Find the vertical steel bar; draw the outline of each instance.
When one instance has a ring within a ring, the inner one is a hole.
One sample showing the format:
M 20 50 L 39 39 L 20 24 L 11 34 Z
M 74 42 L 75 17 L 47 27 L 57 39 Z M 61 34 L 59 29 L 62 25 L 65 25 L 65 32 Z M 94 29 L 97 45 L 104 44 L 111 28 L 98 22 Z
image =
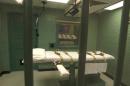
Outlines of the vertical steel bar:
M 89 0 L 83 0 L 82 3 L 82 9 L 81 22 L 80 37 L 79 53 L 79 58 L 78 73 L 78 86 L 85 86 L 85 69 L 86 55 L 87 45 L 88 31 L 88 27 L 89 13 Z
M 75 76 L 75 63 L 74 63 L 70 65 L 70 77 L 69 78 L 70 82 L 70 86 L 75 86 L 76 84 L 75 79 L 76 81 Z
M 125 56 L 126 44 L 127 40 L 128 28 L 129 12 L 130 10 L 130 0 L 124 0 L 124 5 L 122 15 L 121 25 L 120 34 L 119 42 L 118 55 L 117 67 L 116 71 L 116 75 L 115 79 L 114 86 L 120 86 L 122 79 L 123 72 L 124 60 Z
M 24 0 L 24 68 L 25 82 L 25 86 L 33 86 L 33 67 L 32 64 L 33 66 L 32 59 L 32 0 Z

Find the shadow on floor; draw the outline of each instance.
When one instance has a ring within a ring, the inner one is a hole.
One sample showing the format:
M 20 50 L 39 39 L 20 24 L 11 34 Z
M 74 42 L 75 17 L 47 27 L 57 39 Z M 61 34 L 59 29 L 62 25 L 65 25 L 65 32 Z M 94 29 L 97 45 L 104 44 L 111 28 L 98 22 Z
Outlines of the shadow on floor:
M 89 75 L 85 76 L 86 78 L 85 77 L 86 84 L 85 82 L 86 86 L 105 86 L 105 82 L 100 79 L 99 75 Z M 60 86 L 70 86 L 69 81 L 70 80 L 64 80 L 60 81 Z M 77 81 L 76 80 L 76 82 L 77 82 Z

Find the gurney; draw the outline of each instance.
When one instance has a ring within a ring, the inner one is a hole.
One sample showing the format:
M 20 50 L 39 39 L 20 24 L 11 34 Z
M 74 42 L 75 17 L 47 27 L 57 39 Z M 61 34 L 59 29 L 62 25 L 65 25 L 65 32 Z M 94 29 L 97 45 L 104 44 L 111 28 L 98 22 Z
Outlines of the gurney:
M 77 63 L 78 63 L 79 56 L 78 52 L 70 51 L 45 51 L 45 49 L 38 48 L 34 48 L 36 49 L 33 49 L 33 63 L 54 63 L 54 64 L 58 70 L 61 76 L 69 76 L 70 74 L 68 70 L 64 67 L 64 63 L 67 63 L 71 65 Z M 99 73 L 106 72 L 107 68 L 107 62 L 110 60 L 114 60 L 114 57 L 113 56 L 100 51 L 96 51 L 94 52 L 86 52 L 86 65 L 85 65 L 87 69 L 86 68 L 85 74 L 95 74 Z

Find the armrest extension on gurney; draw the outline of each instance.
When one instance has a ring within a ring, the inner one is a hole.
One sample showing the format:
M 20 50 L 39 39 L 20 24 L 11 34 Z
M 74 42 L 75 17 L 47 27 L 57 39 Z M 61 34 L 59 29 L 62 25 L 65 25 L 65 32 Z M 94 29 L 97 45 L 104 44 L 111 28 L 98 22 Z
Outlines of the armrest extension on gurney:
M 59 64 L 55 66 L 57 67 L 57 68 L 60 73 L 60 76 L 67 77 L 71 74 L 68 72 L 68 71 L 63 65 Z
M 100 77 L 104 82 L 105 80 L 106 86 L 113 86 L 114 82 L 114 79 L 110 74 L 106 73 L 102 73 L 101 72 Z M 128 86 L 122 82 L 120 86 Z

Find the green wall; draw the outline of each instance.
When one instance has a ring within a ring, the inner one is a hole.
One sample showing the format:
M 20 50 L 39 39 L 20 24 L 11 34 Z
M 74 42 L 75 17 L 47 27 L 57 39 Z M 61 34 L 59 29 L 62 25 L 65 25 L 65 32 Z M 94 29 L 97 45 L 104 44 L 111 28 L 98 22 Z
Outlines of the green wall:
M 5 11 L 1 9 L 0 12 L 0 71 L 6 71 L 10 70 L 9 63 L 9 57 L 8 44 L 8 32 L 7 23 L 6 24 L 7 20 L 6 12 Z
M 13 12 L 21 12 L 21 8 L 17 6 L 6 4 L 1 4 L 0 2 L 0 71 L 10 71 L 11 70 L 10 65 L 11 67 L 10 62 L 10 58 L 11 60 L 10 55 L 9 48 L 10 46 L 9 45 L 8 30 L 8 13 Z
M 22 59 L 24 55 L 23 56 L 24 48 L 23 42 L 24 38 L 24 31 L 23 26 L 24 28 L 23 23 L 23 16 L 20 14 L 15 13 L 12 13 L 8 14 L 8 27 L 9 41 L 9 45 L 10 59 L 10 65 L 11 71 L 16 70 L 18 70 L 22 69 L 23 66 L 21 66 L 19 60 L 20 60 Z
M 19 70 L 23 69 L 23 65 L 20 65 L 20 60 L 22 60 L 24 56 L 24 22 L 23 17 L 24 17 L 22 13 L 9 13 L 8 16 L 8 28 L 9 40 L 9 44 L 10 60 L 10 66 L 12 71 L 15 70 Z M 33 48 L 37 46 L 36 33 L 36 29 L 35 31 L 36 27 L 35 25 L 36 19 L 35 15 L 34 17 L 33 15 L 33 27 L 32 34 L 33 32 L 32 36 Z
M 121 15 L 122 10 L 120 9 L 112 11 L 110 11 L 101 13 L 98 17 L 98 33 L 97 50 L 101 50 L 112 55 L 116 57 L 116 61 L 110 62 L 108 68 L 108 73 L 114 76 L 116 67 L 117 57 L 118 59 L 117 55 L 118 45 L 119 39 L 120 27 L 121 21 L 121 17 L 122 13 Z M 129 83 L 130 77 L 128 76 L 130 76 L 129 72 L 130 73 L 129 65 L 130 57 L 129 58 L 130 54 L 130 45 L 128 45 L 130 42 L 130 25 L 129 27 L 129 31 L 128 36 L 127 47 L 125 59 L 124 71 L 123 82 L 129 86 L 130 86 L 130 81 Z
M 23 59 L 23 55 L 20 54 L 23 53 L 23 48 L 21 48 L 22 40 L 19 39 L 21 39 L 19 34 L 22 34 L 22 29 L 17 29 L 23 27 L 23 25 L 24 24 L 20 25 L 22 23 L 18 23 L 17 20 L 19 20 L 20 17 L 18 17 L 19 15 L 20 14 L 24 13 L 22 12 L 24 11 L 22 6 L 17 5 L 5 4 L 1 4 L 0 2 L 0 71 L 6 71 L 22 69 L 22 66 L 20 66 L 19 61 L 22 57 Z M 34 8 L 33 11 L 34 14 L 38 13 L 40 9 L 38 8 Z M 14 13 L 15 15 L 10 15 L 10 17 L 9 17 L 8 13 Z M 12 48 L 13 50 L 13 51 L 8 49 Z M 8 25 L 12 24 L 12 26 L 11 27 Z M 15 40 L 15 38 L 18 39 L 20 40 Z M 14 52 L 17 51 L 17 54 Z M 20 36 L 22 37 L 24 35 Z M 10 18 L 11 20 L 8 19 Z M 17 13 L 18 15 L 16 15 Z M 19 22 L 21 22 L 20 20 Z M 21 26 L 22 26 L 22 27 L 19 27 Z M 11 35 L 10 34 L 11 33 L 12 33 Z M 34 39 L 33 41 L 35 41 Z M 35 33 L 34 34 L 35 36 Z M 9 37 L 8 35 L 9 34 Z M 13 37 L 12 35 L 13 34 Z
M 39 47 L 44 48 L 48 50 L 49 48 L 49 43 L 56 43 L 56 20 L 72 21 L 76 22 L 80 22 L 80 18 L 76 17 L 65 17 L 64 15 L 64 11 L 62 10 L 50 9 L 48 9 L 44 11 L 43 14 L 44 15 L 41 15 L 39 22 L 39 36 L 40 34 L 39 39 Z M 89 39 L 88 44 L 88 50 L 94 50 L 96 49 L 97 33 L 97 22 L 96 17 L 95 15 L 91 15 L 89 21 L 90 19 L 89 26 L 89 34 L 88 41 Z

